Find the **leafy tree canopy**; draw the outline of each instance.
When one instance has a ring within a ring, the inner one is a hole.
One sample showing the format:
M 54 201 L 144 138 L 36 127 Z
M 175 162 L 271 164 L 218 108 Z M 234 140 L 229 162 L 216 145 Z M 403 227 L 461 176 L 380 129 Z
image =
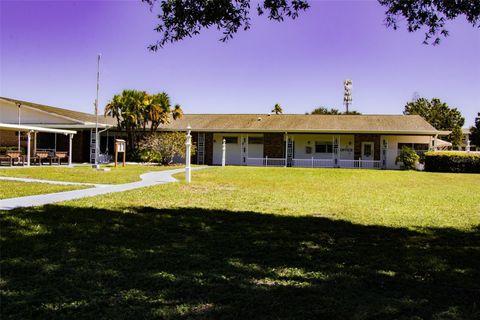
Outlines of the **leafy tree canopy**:
M 153 162 L 157 162 L 166 165 L 171 164 L 176 156 L 184 158 L 186 150 L 185 148 L 186 138 L 185 132 L 163 132 L 161 133 L 153 133 L 141 140 L 139 144 L 140 152 L 140 156 L 144 161 Z M 196 149 L 195 145 L 192 145 L 191 152 L 192 156 L 196 154 Z
M 156 51 L 168 43 L 172 43 L 198 34 L 204 29 L 215 28 L 223 33 L 220 41 L 225 41 L 231 38 L 240 30 L 248 30 L 251 25 L 250 13 L 252 0 L 141 0 L 149 5 L 151 10 L 156 10 L 155 4 L 159 3 L 160 11 L 158 15 L 159 22 L 154 31 L 161 33 L 161 38 L 154 44 L 149 46 L 150 50 Z M 408 32 L 414 32 L 423 28 L 426 29 L 424 43 L 432 43 L 436 46 L 440 41 L 440 36 L 447 37 L 449 32 L 445 27 L 446 20 L 452 20 L 463 15 L 469 23 L 475 27 L 479 26 L 480 18 L 480 0 L 458 0 L 454 1 L 446 0 L 378 0 L 379 4 L 386 8 L 385 25 L 397 30 L 402 21 L 406 22 Z M 309 0 L 264 0 L 258 2 L 255 7 L 258 15 L 267 15 L 268 19 L 276 21 L 282 21 L 286 18 L 296 19 L 299 13 L 309 8 Z
M 357 111 L 351 110 L 353 111 L 343 112 L 339 111 L 338 109 L 334 108 L 329 109 L 325 107 L 317 107 L 319 108 L 315 108 L 312 112 L 308 113 L 308 112 L 305 114 L 318 115 L 361 115 L 361 113 Z
M 403 114 L 410 115 L 420 115 L 436 129 L 439 130 L 453 131 L 447 138 L 454 146 L 460 145 L 462 137 L 461 128 L 465 121 L 460 112 L 457 108 L 452 108 L 437 98 L 433 98 L 430 102 L 427 98 L 419 98 L 418 100 L 406 103 Z
M 172 119 L 174 120 L 181 117 L 184 114 L 179 104 L 172 106 L 168 94 L 164 92 L 152 95 L 144 91 L 132 90 L 125 90 L 119 95 L 115 95 L 105 108 L 105 115 L 113 117 L 117 119 L 117 128 L 126 130 L 127 136 L 127 143 L 131 149 L 136 150 L 140 138 L 145 135 L 148 127 L 151 132 L 155 132 L 159 125 L 169 123 Z
M 470 132 L 471 134 L 469 138 L 471 141 L 471 143 L 478 147 L 480 146 L 480 111 L 477 115 L 477 116 L 475 119 L 475 125 L 471 127 Z

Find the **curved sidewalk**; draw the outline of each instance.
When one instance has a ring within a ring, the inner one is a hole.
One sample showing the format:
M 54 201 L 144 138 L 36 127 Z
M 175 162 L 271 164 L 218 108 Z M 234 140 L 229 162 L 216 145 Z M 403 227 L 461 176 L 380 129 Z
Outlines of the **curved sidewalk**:
M 58 202 L 66 201 L 116 192 L 121 192 L 144 187 L 174 182 L 178 181 L 171 176 L 177 173 L 184 172 L 185 168 L 172 170 L 149 172 L 140 176 L 141 181 L 123 184 L 113 185 L 100 185 L 96 187 L 85 189 L 46 194 L 21 197 L 0 200 L 0 210 L 11 210 L 17 208 L 38 206 Z M 205 168 L 207 167 L 195 167 L 191 170 L 196 170 Z

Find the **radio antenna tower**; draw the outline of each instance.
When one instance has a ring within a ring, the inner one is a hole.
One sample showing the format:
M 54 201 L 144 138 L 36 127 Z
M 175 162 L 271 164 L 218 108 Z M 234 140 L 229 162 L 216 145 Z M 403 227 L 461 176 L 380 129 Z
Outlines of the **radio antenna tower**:
M 343 102 L 346 108 L 346 112 L 348 115 L 349 111 L 349 107 L 352 103 L 352 96 L 351 92 L 352 88 L 352 80 L 347 79 L 347 80 L 344 81 L 344 95 Z

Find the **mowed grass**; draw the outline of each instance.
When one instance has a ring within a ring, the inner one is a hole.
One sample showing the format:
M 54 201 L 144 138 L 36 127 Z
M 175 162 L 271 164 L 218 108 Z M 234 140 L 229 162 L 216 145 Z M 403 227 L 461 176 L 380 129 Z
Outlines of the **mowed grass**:
M 111 171 L 102 171 L 96 170 L 88 166 L 63 167 L 51 166 L 46 165 L 41 167 L 25 167 L 0 169 L 0 176 L 16 177 L 48 180 L 103 184 L 119 184 L 140 181 L 140 175 L 148 172 L 175 169 L 181 166 L 128 165 L 122 167 L 121 165 L 116 168 L 112 165 L 102 166 L 104 168 L 109 168 Z
M 10 198 L 20 197 L 32 195 L 53 193 L 58 192 L 74 190 L 87 188 L 87 186 L 65 185 L 60 185 L 41 183 L 32 183 L 16 181 L 12 181 L 0 180 L 0 200 Z
M 2 212 L 1 235 L 1 315 L 2 319 L 261 319 L 480 319 L 480 177 L 476 175 L 434 174 L 416 172 L 227 167 L 193 171 L 193 184 L 169 184 L 35 208 Z
M 130 207 L 147 206 L 158 208 L 199 208 L 235 211 L 248 211 L 293 216 L 311 215 L 348 221 L 361 224 L 406 227 L 449 227 L 466 229 L 480 225 L 480 176 L 473 174 L 452 174 L 417 172 L 341 169 L 314 169 L 239 167 L 216 167 L 193 172 L 193 182 L 190 186 L 183 183 L 158 186 L 130 191 L 125 193 L 102 196 L 98 201 L 93 200 L 97 208 L 116 208 L 121 209 Z M 84 199 L 70 203 L 74 206 L 91 206 L 93 199 Z M 177 179 L 183 182 L 184 174 L 176 174 Z

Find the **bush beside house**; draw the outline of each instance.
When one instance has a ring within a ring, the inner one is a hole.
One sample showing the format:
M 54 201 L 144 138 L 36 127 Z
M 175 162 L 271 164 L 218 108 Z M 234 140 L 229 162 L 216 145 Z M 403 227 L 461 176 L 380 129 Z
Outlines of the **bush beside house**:
M 402 168 L 406 170 L 412 170 L 416 169 L 416 164 L 419 162 L 420 158 L 417 154 L 412 148 L 405 146 L 403 146 L 400 152 L 395 161 L 395 165 L 402 161 L 403 165 Z
M 480 173 L 480 154 L 467 153 L 457 152 L 426 152 L 425 155 L 425 171 L 436 172 L 446 172 L 469 173 Z

